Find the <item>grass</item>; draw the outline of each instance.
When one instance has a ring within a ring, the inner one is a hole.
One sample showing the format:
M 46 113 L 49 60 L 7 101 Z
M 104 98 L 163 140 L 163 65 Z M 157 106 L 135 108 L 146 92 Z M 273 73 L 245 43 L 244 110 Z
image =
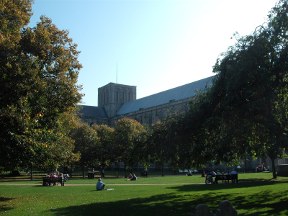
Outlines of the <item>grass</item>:
M 41 186 L 41 181 L 36 179 L 33 181 L 9 179 L 4 179 L 0 180 L 0 215 L 91 215 L 99 215 L 103 216 L 110 215 L 140 216 L 153 215 L 163 216 L 176 215 L 190 215 L 198 204 L 203 203 L 207 204 L 213 211 L 218 206 L 219 202 L 226 199 L 230 201 L 237 210 L 239 215 L 251 216 L 257 215 L 270 216 L 274 215 L 280 216 L 288 215 L 288 177 L 279 177 L 276 181 L 271 179 L 271 173 L 257 173 L 253 174 L 239 174 L 240 184 L 229 184 L 207 185 L 203 184 L 204 179 L 198 175 L 192 176 L 172 176 L 140 178 L 136 181 L 132 182 L 126 180 L 122 178 L 104 178 L 107 188 L 112 188 L 115 190 L 96 191 L 95 188 L 96 179 L 75 179 L 69 180 L 65 186 L 45 187 Z

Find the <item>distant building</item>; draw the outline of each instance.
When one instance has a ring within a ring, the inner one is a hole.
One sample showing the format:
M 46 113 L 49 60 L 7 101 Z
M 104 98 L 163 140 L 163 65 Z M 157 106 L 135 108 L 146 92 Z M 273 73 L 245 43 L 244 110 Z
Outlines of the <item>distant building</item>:
M 96 123 L 97 124 L 109 124 L 118 119 L 124 117 L 129 117 L 138 121 L 142 124 L 149 125 L 162 120 L 171 115 L 184 113 L 189 110 L 189 103 L 198 91 L 204 90 L 212 84 L 213 77 L 209 77 L 204 79 L 187 84 L 142 98 L 136 100 L 136 86 L 132 86 L 120 84 L 110 83 L 98 89 L 98 107 L 82 105 L 80 107 L 79 113 L 82 119 L 90 124 Z

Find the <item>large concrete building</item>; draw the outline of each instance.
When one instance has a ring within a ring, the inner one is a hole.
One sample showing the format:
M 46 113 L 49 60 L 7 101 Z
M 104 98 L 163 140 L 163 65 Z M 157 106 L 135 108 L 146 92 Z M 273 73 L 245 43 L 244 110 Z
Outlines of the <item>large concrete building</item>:
M 189 103 L 198 91 L 205 90 L 205 88 L 211 85 L 213 77 L 209 77 L 188 84 L 171 89 L 138 99 L 136 99 L 136 86 L 123 85 L 123 84 L 110 83 L 98 89 L 98 107 L 82 105 L 80 107 L 80 114 L 81 118 L 90 124 L 96 123 L 97 124 L 109 124 L 118 119 L 124 117 L 129 117 L 138 121 L 142 124 L 149 125 L 162 120 L 171 115 L 179 114 L 187 112 L 189 109 Z

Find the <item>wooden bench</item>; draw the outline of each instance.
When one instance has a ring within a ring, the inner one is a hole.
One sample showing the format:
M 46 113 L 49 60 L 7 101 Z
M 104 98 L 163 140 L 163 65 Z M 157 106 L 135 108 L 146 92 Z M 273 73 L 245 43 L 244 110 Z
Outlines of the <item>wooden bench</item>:
M 55 184 L 60 183 L 62 187 L 63 185 L 64 187 L 64 178 L 62 177 L 53 177 L 45 176 L 47 177 L 43 177 L 43 184 L 41 185 L 46 186 L 57 185 Z
M 221 182 L 224 182 L 229 183 L 231 180 L 231 183 L 238 183 L 238 174 L 223 174 L 221 175 L 216 175 L 215 179 L 215 183 L 218 184 L 218 181 L 221 180 L 223 181 Z

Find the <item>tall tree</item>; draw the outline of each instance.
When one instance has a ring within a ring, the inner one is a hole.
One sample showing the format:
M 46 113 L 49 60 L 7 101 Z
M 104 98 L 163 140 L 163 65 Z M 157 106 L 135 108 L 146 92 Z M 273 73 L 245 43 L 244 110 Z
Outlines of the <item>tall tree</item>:
M 181 157 L 192 158 L 194 164 L 202 164 L 206 161 L 232 161 L 242 157 L 246 157 L 247 153 L 251 155 L 255 154 L 261 157 L 265 155 L 270 157 L 272 164 L 273 177 L 276 177 L 275 159 L 283 153 L 283 148 L 287 149 L 288 139 L 288 103 L 287 99 L 288 95 L 288 66 L 287 62 L 288 52 L 288 34 L 288 18 L 287 14 L 288 8 L 288 4 L 287 0 L 280 0 L 268 15 L 268 22 L 256 28 L 253 34 L 238 38 L 238 42 L 227 50 L 217 62 L 214 67 L 214 70 L 217 74 L 214 79 L 213 85 L 205 94 L 196 96 L 192 102 L 190 112 L 186 117 L 183 124 L 182 136 L 187 137 L 182 144 L 183 149 L 186 149 L 187 154 L 183 153 Z
M 141 153 L 141 152 L 137 151 L 138 147 L 139 149 L 139 145 L 145 145 L 142 141 L 146 133 L 145 127 L 138 122 L 138 121 L 128 118 L 123 118 L 118 120 L 115 124 L 115 142 L 116 152 L 118 156 L 117 158 L 121 161 L 124 162 L 125 168 L 130 167 L 128 168 L 133 168 L 139 161 L 139 157 Z M 126 169 L 125 170 L 125 177 L 126 175 Z
M 21 119 L 20 110 L 25 110 L 20 108 L 25 101 L 19 99 L 27 93 L 27 88 L 20 83 L 24 83 L 25 78 L 21 72 L 24 67 L 21 63 L 21 60 L 19 56 L 19 42 L 21 39 L 21 29 L 28 24 L 31 14 L 31 1 L 0 1 L 0 72 L 0 83 L 1 87 L 0 98 L 0 119 L 1 123 L 0 130 L 0 157 L 1 159 L 0 164 L 5 167 L 14 166 L 22 161 L 18 157 L 18 155 L 14 155 L 13 151 L 24 152 L 24 147 L 17 142 L 15 135 L 15 132 L 23 131 L 28 122 Z M 18 108 L 16 107 L 16 103 L 18 103 Z M 15 149 L 17 145 L 18 144 L 18 149 Z
M 247 139 L 240 145 L 242 150 L 246 148 L 242 145 L 253 141 L 252 148 L 255 152 L 264 153 L 270 157 L 272 164 L 273 177 L 276 178 L 275 159 L 283 153 L 282 149 L 287 146 L 287 133 L 288 129 L 287 124 L 288 120 L 287 118 L 288 72 L 287 56 L 288 58 L 288 37 L 287 33 L 288 29 L 288 18 L 287 13 L 288 9 L 287 0 L 280 0 L 269 14 L 267 23 L 256 28 L 255 32 L 251 35 L 240 38 L 235 46 L 230 48 L 214 67 L 214 71 L 218 73 L 218 77 L 213 88 L 212 98 L 218 97 L 218 105 L 217 110 L 213 115 L 217 114 L 227 126 L 224 134 L 228 135 L 230 131 L 236 139 L 236 143 L 240 144 L 243 139 L 239 139 L 239 134 L 235 132 L 245 130 L 236 130 L 242 122 L 250 129 L 245 132 Z M 238 121 L 237 123 L 231 121 L 231 117 Z M 226 115 L 229 113 L 233 115 Z
M 92 168 L 97 166 L 99 162 L 100 158 L 96 156 L 99 155 L 99 150 L 101 149 L 99 141 L 99 138 L 96 131 L 88 125 L 85 123 L 81 122 L 80 124 L 71 131 L 71 136 L 75 141 L 75 150 L 79 152 L 80 154 L 80 158 L 79 162 L 82 168 L 83 179 L 84 178 L 85 170 L 85 168 L 89 167 Z
M 114 128 L 110 127 L 107 125 L 102 124 L 100 125 L 93 125 L 92 127 L 96 132 L 98 136 L 99 140 L 99 147 L 96 153 L 100 164 L 103 166 L 108 166 L 111 162 L 115 162 L 114 157 L 115 159 L 114 144 Z
M 42 17 L 37 26 L 33 28 L 27 27 L 31 14 L 31 1 L 27 0 L 20 0 L 18 1 L 0 1 L 0 56 L 0 68 L 1 72 L 0 79 L 1 88 L 0 97 L 0 120 L 2 123 L 0 127 L 0 147 L 1 153 L 0 166 L 8 168 L 12 168 L 37 161 L 37 157 L 42 159 L 38 163 L 43 163 L 44 158 L 38 155 L 46 156 L 46 160 L 51 162 L 54 155 L 49 154 L 51 149 L 60 148 L 61 143 L 71 143 L 68 137 L 64 138 L 67 134 L 59 132 L 62 126 L 62 115 L 68 112 L 73 113 L 76 105 L 82 96 L 79 92 L 80 87 L 76 85 L 79 70 L 81 66 L 78 61 L 78 53 L 76 46 L 68 36 L 68 32 L 60 30 L 46 17 Z M 66 148 L 71 150 L 74 148 Z
M 152 131 L 153 129 L 151 140 L 151 144 L 150 148 L 153 152 L 153 156 L 154 160 L 160 164 L 161 168 L 162 176 L 164 175 L 164 166 L 170 164 L 174 169 L 179 168 L 179 151 L 178 146 L 176 142 L 177 120 L 176 116 L 171 116 L 165 120 L 161 122 L 158 122 L 152 126 Z

